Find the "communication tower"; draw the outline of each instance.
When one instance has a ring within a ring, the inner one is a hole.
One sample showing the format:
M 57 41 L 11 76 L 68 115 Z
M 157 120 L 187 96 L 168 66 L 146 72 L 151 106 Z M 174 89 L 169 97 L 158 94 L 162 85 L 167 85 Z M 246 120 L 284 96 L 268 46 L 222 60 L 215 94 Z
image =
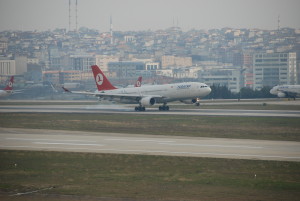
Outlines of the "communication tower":
M 72 5 L 71 1 L 73 0 L 69 0 L 69 31 L 71 31 L 72 29 Z M 75 24 L 75 30 L 73 31 L 76 31 L 77 33 L 78 27 L 78 8 L 77 10 L 78 4 L 78 0 L 76 0 L 75 3 L 75 21 L 76 19 Z
M 280 26 L 280 15 L 278 15 L 278 22 L 277 20 L 278 24 L 278 32 L 279 34 Z
M 112 16 L 110 16 L 110 30 L 111 40 L 111 44 L 112 46 L 114 41 L 113 40 L 113 27 L 112 20 Z

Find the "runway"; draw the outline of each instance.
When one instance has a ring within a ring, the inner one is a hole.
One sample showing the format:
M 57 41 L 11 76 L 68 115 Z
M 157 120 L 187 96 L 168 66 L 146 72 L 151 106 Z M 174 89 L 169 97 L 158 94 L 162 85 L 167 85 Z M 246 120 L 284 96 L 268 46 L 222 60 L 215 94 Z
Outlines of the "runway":
M 47 151 L 80 152 L 103 153 L 128 154 L 155 155 L 198 157 L 224 158 L 237 159 L 267 160 L 290 161 L 300 161 L 300 142 L 284 141 L 253 140 L 239 139 L 206 138 L 196 137 L 182 137 L 126 134 L 93 132 L 69 131 L 43 130 L 33 129 L 0 128 L 0 149 L 11 150 L 24 150 Z
M 97 113 L 101 114 L 105 113 L 114 114 L 136 114 L 171 115 L 184 115 L 207 116 L 243 116 L 282 117 L 300 117 L 300 110 L 259 110 L 225 109 L 200 109 L 181 109 L 171 108 L 170 111 L 160 111 L 156 108 L 147 108 L 147 110 L 143 112 L 138 112 L 134 111 L 134 107 L 129 105 L 15 105 L 17 106 L 11 105 L 0 105 L 0 112 L 13 113 L 23 112 L 30 113 Z

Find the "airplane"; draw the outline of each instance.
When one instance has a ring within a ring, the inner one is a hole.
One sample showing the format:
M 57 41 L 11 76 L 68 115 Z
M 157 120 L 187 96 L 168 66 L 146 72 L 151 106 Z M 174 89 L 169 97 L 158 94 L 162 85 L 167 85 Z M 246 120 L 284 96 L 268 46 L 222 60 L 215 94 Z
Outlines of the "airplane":
M 69 93 L 91 95 L 98 97 L 100 101 L 105 100 L 113 101 L 123 103 L 136 103 L 140 105 L 135 107 L 135 111 L 145 111 L 145 106 L 151 106 L 157 103 L 161 103 L 164 105 L 159 106 L 159 110 L 169 110 L 168 102 L 176 101 L 180 101 L 189 104 L 196 104 L 199 102 L 199 98 L 204 97 L 211 92 L 211 88 L 204 83 L 192 82 L 176 83 L 172 84 L 156 85 L 144 85 L 140 87 L 124 88 L 119 89 L 113 86 L 101 70 L 97 65 L 91 66 L 96 84 L 98 91 L 93 93 L 89 92 L 81 92 L 71 91 L 63 87 L 64 91 Z
M 12 94 L 13 92 L 13 88 L 14 76 L 11 76 L 10 80 L 6 87 L 2 90 L 0 90 L 0 97 L 4 97 Z
M 295 99 L 298 96 L 300 96 L 300 85 L 280 85 L 273 87 L 270 91 L 271 94 L 276 95 L 280 98 L 289 97 L 291 97 Z

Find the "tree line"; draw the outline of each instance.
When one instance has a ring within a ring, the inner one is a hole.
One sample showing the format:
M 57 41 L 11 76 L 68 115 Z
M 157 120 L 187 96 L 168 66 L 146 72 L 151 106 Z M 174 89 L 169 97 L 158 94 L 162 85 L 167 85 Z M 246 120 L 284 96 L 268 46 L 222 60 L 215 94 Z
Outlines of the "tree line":
M 278 97 L 269 93 L 272 87 L 266 86 L 264 87 L 260 90 L 254 90 L 250 88 L 245 87 L 241 88 L 240 92 L 238 93 L 234 93 L 229 90 L 227 86 L 215 85 L 210 86 L 210 87 L 212 91 L 211 92 L 206 98 L 209 99 L 242 99 L 261 98 L 273 98 Z

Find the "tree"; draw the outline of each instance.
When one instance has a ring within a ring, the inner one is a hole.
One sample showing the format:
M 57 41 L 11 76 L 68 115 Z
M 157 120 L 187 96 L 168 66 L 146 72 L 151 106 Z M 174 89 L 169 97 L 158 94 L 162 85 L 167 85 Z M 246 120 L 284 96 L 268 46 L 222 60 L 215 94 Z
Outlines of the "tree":
M 228 99 L 233 97 L 233 95 L 231 91 L 226 87 L 228 86 L 222 86 L 213 84 L 211 87 L 211 91 L 212 90 L 210 94 L 209 94 L 207 98 L 210 99 Z

